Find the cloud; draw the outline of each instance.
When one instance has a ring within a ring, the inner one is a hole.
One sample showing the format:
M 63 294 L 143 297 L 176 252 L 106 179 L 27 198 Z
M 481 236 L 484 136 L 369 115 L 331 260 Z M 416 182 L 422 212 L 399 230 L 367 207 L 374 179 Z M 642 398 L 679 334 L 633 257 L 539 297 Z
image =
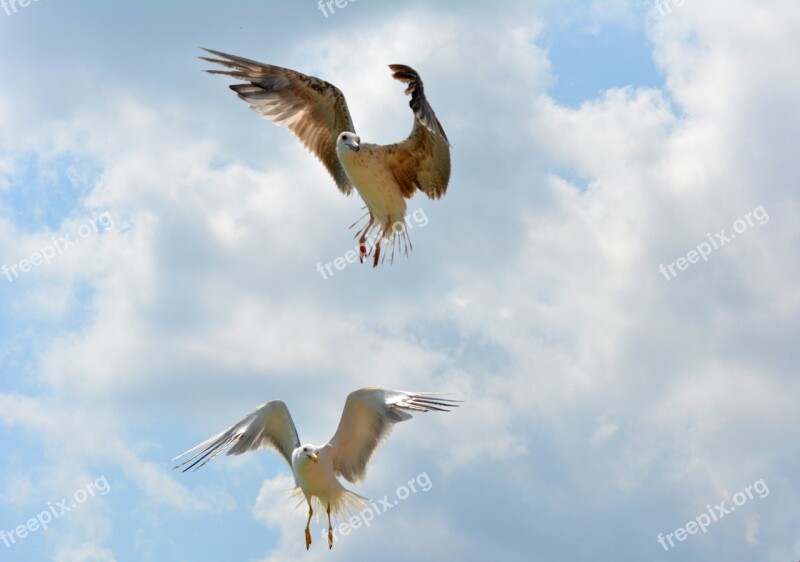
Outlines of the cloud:
M 759 516 L 754 516 L 748 518 L 745 523 L 746 523 L 746 529 L 745 536 L 747 543 L 754 546 L 758 545 L 759 520 Z
M 42 442 L 53 472 L 98 463 L 115 469 L 138 489 L 137 505 L 152 503 L 182 519 L 191 512 L 228 513 L 242 503 L 234 486 L 262 483 L 251 515 L 274 534 L 248 542 L 264 560 L 332 556 L 350 559 L 413 535 L 419 545 L 398 544 L 389 559 L 458 552 L 465 559 L 482 559 L 499 552 L 514 560 L 534 533 L 542 559 L 583 555 L 579 541 L 601 558 L 615 552 L 603 539 L 613 518 L 636 527 L 628 547 L 642 560 L 639 532 L 668 528 L 740 484 L 762 477 L 775 482 L 796 450 L 786 429 L 796 426 L 797 243 L 796 158 L 798 14 L 792 3 L 696 2 L 647 23 L 655 60 L 666 78 L 663 89 L 620 84 L 572 109 L 547 95 L 553 80 L 546 50 L 537 43 L 549 22 L 520 4 L 503 13 L 469 9 L 461 15 L 437 6 L 401 9 L 383 22 L 365 5 L 337 15 L 318 36 L 304 35 L 280 54 L 282 64 L 317 72 L 344 90 L 361 136 L 386 143 L 402 138 L 411 126 L 407 100 L 384 64 L 404 60 L 422 72 L 427 92 L 453 143 L 454 178 L 443 202 L 411 201 L 424 207 L 431 223 L 414 233 L 415 253 L 389 268 L 351 267 L 324 282 L 314 267 L 348 249 L 361 204 L 338 194 L 324 171 L 287 132 L 259 121 L 217 80 L 142 83 L 138 96 L 103 77 L 102 52 L 85 61 L 94 94 L 47 121 L 27 102 L 0 114 L 0 137 L 17 139 L 14 153 L 0 155 L 0 190 L 12 189 L 27 154 L 79 154 L 102 169 L 88 196 L 67 212 L 59 225 L 30 232 L 2 213 L 0 244 L 19 260 L 100 211 L 114 217 L 115 227 L 6 287 L 16 319 L 36 317 L 36 343 L 29 364 L 34 386 L 0 394 L 0 420 Z M 310 554 L 302 551 L 303 515 L 282 494 L 291 483 L 283 473 L 262 482 L 260 457 L 216 460 L 213 475 L 236 475 L 219 488 L 177 480 L 163 460 L 231 423 L 264 399 L 286 399 L 305 441 L 328 440 L 348 391 L 366 385 L 458 392 L 467 402 L 448 416 L 423 416 L 399 427 L 376 458 L 365 487 L 378 491 L 422 469 L 438 475 L 435 502 L 422 497 L 329 554 L 317 538 Z M 770 221 L 668 283 L 657 270 L 758 205 L 770 211 Z M 798 490 L 790 487 L 747 522 L 746 541 L 756 546 L 759 531 L 790 515 Z M 572 17 L 587 22 L 632 21 L 636 13 L 618 3 L 604 13 L 599 3 Z M 57 560 L 113 560 L 103 545 L 56 550 Z M 788 534 L 772 538 L 784 555 L 794 548 Z M 722 531 L 714 528 L 708 538 L 725 551 Z M 16 503 L 36 502 L 21 485 Z M 9 99 L 18 86 L 5 85 L 0 99 Z
M 90 543 L 85 543 L 78 547 L 73 547 L 59 548 L 54 557 L 54 562 L 116 562 L 116 558 L 111 550 L 94 545 Z

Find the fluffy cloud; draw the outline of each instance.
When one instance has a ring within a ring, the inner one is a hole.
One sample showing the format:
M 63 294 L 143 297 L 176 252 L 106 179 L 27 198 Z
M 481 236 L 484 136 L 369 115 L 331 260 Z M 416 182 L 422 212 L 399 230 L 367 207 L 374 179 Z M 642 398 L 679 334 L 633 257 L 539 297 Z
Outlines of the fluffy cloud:
M 502 14 L 468 9 L 460 16 L 441 8 L 402 9 L 386 22 L 347 24 L 301 38 L 283 64 L 318 72 L 344 90 L 361 136 L 379 143 L 401 139 L 411 125 L 406 99 L 383 65 L 405 60 L 422 71 L 430 98 L 453 143 L 454 177 L 444 202 L 411 201 L 425 209 L 431 223 L 414 234 L 415 254 L 381 270 L 353 266 L 324 282 L 314 268 L 351 248 L 347 227 L 359 214 L 360 204 L 338 194 L 320 166 L 286 132 L 260 122 L 219 83 L 204 76 L 203 89 L 215 90 L 214 112 L 199 113 L 192 104 L 197 83 L 172 85 L 165 106 L 153 103 L 164 84 L 142 84 L 142 100 L 96 77 L 93 101 L 75 101 L 71 116 L 39 123 L 32 109 L 0 113 L 2 136 L 17 135 L 16 154 L 0 157 L 0 190 L 20 182 L 25 154 L 78 154 L 102 171 L 85 199 L 75 203 L 58 227 L 25 232 L 4 209 L 0 223 L 0 243 L 21 259 L 104 211 L 115 225 L 6 287 L 13 294 L 15 316 L 35 315 L 48 329 L 38 336 L 31 369 L 47 396 L 0 394 L 0 419 L 43 440 L 48 460 L 65 455 L 59 445 L 68 444 L 67 463 L 113 466 L 159 509 L 216 513 L 233 509 L 236 499 L 200 485 L 194 494 L 166 471 L 167 445 L 212 434 L 269 397 L 288 400 L 304 439 L 321 443 L 329 437 L 347 391 L 366 385 L 459 391 L 467 403 L 449 416 L 425 416 L 401 426 L 377 457 L 366 486 L 380 491 L 422 469 L 442 476 L 435 495 L 416 498 L 355 540 L 339 543 L 331 555 L 350 560 L 412 535 L 420 546 L 402 543 L 393 549 L 395 559 L 458 552 L 462 559 L 519 558 L 532 528 L 544 559 L 575 559 L 559 549 L 580 534 L 602 556 L 616 551 L 602 539 L 614 528 L 592 521 L 609 510 L 640 533 L 629 543 L 630 559 L 647 558 L 661 533 L 753 480 L 784 481 L 784 460 L 797 453 L 787 429 L 797 425 L 795 368 L 798 298 L 796 159 L 800 84 L 794 72 L 800 14 L 792 2 L 741 3 L 691 2 L 666 17 L 647 16 L 654 56 L 666 79 L 663 90 L 621 84 L 572 109 L 547 95 L 554 72 L 537 40 L 547 21 L 519 5 Z M 280 494 L 288 479 L 279 475 L 263 483 L 252 514 L 280 537 L 266 561 L 301 555 L 303 515 Z M 772 541 L 774 561 L 797 553 L 788 533 L 764 535 L 775 521 L 790 519 L 798 488 L 788 485 L 781 496 L 759 505 L 759 517 L 733 519 L 736 531 L 715 529 L 708 539 L 722 552 L 730 532 L 754 546 Z M 658 270 L 760 204 L 771 218 L 668 282 Z M 55 550 L 55 560 L 114 560 L 104 546 Z M 588 21 L 630 21 L 636 11 L 618 3 L 601 14 L 596 4 L 581 14 Z M 259 461 L 226 459 L 219 472 L 246 477 Z M 367 18 L 367 3 L 335 17 Z M 144 445 L 159 440 L 159 427 L 171 427 L 168 443 Z M 312 557 L 328 555 L 316 534 Z M 55 330 L 80 312 L 78 327 Z M 669 502 L 660 513 L 649 508 L 662 500 Z

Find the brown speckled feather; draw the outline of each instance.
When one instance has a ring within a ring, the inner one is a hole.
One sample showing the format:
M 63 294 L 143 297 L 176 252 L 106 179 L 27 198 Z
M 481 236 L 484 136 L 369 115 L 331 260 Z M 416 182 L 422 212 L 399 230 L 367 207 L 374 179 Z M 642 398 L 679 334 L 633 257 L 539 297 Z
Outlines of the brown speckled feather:
M 408 66 L 402 65 L 390 65 L 394 78 L 408 84 L 405 93 L 411 95 L 410 106 L 414 112 L 415 118 L 414 125 L 408 138 L 402 142 L 382 147 L 387 159 L 388 164 L 405 197 L 410 198 L 418 188 L 434 199 L 441 197 L 446 191 L 450 175 L 450 145 L 446 135 L 432 108 L 424 95 L 423 83 L 418 73 Z
M 383 241 L 395 241 L 390 250 L 392 260 L 399 241 L 403 241 L 403 250 L 407 256 L 411 246 L 407 229 L 398 229 L 397 225 L 404 226 L 408 200 L 419 189 L 434 200 L 442 197 L 447 189 L 451 173 L 450 144 L 442 126 L 425 96 L 423 83 L 418 73 L 408 65 L 390 65 L 393 78 L 405 84 L 415 120 L 410 135 L 404 141 L 389 145 L 378 145 L 362 141 L 355 131 L 344 96 L 340 90 L 326 81 L 292 70 L 217 51 L 205 49 L 217 58 L 199 57 L 204 60 L 222 66 L 226 70 L 208 70 L 213 74 L 225 75 L 243 82 L 229 86 L 261 116 L 289 129 L 320 159 L 344 194 L 350 194 L 355 188 L 367 207 L 366 224 L 357 232 L 359 261 L 372 254 L 374 267 L 388 254 L 381 252 Z M 377 238 L 373 246 L 367 244 L 367 238 Z
M 251 108 L 265 118 L 279 125 L 287 127 L 319 158 L 344 194 L 350 194 L 353 186 L 341 165 L 336 153 L 336 139 L 341 132 L 355 132 L 345 98 L 340 90 L 326 81 L 292 70 L 209 49 L 203 49 L 221 58 L 199 57 L 204 60 L 227 67 L 233 70 L 209 70 L 208 73 L 225 75 L 247 82 L 230 86 L 240 98 L 249 103 Z

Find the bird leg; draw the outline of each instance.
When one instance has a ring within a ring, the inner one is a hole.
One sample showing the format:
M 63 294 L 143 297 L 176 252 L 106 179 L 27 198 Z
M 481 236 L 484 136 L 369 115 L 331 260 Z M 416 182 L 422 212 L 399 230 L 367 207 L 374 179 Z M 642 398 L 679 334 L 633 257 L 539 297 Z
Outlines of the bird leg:
M 366 245 L 366 239 L 374 223 L 374 216 L 370 210 L 369 213 L 369 220 L 366 226 L 360 231 L 356 234 L 357 238 L 360 235 L 358 243 L 359 243 L 359 260 L 362 264 L 364 259 L 368 254 L 368 251 Z M 350 227 L 355 226 L 355 224 Z
M 313 509 L 309 501 L 309 510 L 307 524 L 305 530 L 305 537 L 306 547 L 309 551 L 312 540 L 311 538 L 310 527 L 310 522 L 313 515 Z
M 381 235 L 381 236 L 378 240 L 374 250 L 374 254 L 373 267 L 377 267 L 378 264 L 381 251 L 381 244 L 383 239 L 383 235 Z
M 329 526 L 328 533 L 328 543 L 329 549 L 332 549 L 333 543 L 333 537 L 332 526 L 330 516 L 330 502 L 328 502 L 327 509 L 327 514 Z

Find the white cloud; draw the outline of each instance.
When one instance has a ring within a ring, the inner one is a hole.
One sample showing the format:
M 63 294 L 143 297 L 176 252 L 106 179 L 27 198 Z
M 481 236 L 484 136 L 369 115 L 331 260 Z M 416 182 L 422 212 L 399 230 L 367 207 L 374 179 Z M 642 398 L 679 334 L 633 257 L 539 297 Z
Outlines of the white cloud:
M 402 137 L 411 125 L 406 99 L 383 65 L 403 60 L 422 70 L 429 96 L 453 143 L 454 177 L 447 198 L 434 204 L 414 198 L 432 212 L 409 260 L 378 270 L 355 266 L 324 282 L 315 270 L 316 263 L 351 247 L 346 226 L 358 216 L 359 202 L 339 196 L 324 171 L 288 134 L 249 115 L 236 142 L 214 140 L 202 127 L 221 127 L 247 110 L 218 82 L 218 115 L 150 105 L 129 95 L 110 96 L 116 85 L 97 85 L 99 101 L 77 107 L 74 119 L 37 125 L 34 114 L 0 114 L 0 132 L 19 132 L 19 150 L 84 153 L 102 164 L 103 174 L 82 209 L 64 223 L 67 230 L 94 212 L 111 212 L 116 227 L 14 284 L 19 309 L 59 318 L 75 307 L 74 286 L 91 285 L 91 313 L 79 329 L 54 334 L 36 350 L 39 380 L 52 399 L 0 394 L 2 421 L 43 437 L 49 458 L 65 454 L 54 444 L 81 435 L 66 456 L 76 464 L 98 459 L 120 468 L 145 497 L 181 512 L 231 510 L 236 502 L 222 491 L 191 492 L 138 447 L 147 418 L 203 439 L 265 399 L 285 398 L 296 416 L 302 439 L 327 440 L 348 390 L 370 384 L 421 390 L 457 390 L 467 402 L 447 417 L 425 416 L 398 429 L 376 459 L 367 484 L 379 490 L 420 457 L 446 476 L 450 489 L 479 489 L 496 466 L 508 468 L 516 499 L 507 516 L 486 496 L 475 497 L 474 508 L 495 511 L 499 528 L 522 508 L 609 500 L 639 493 L 639 510 L 663 489 L 673 490 L 671 508 L 691 514 L 701 499 L 781 471 L 781 458 L 794 448 L 786 429 L 798 425 L 795 345 L 798 305 L 797 140 L 792 128 L 800 115 L 796 67 L 800 14 L 793 3 L 739 3 L 695 2 L 649 24 L 656 60 L 665 73 L 666 88 L 613 88 L 573 110 L 546 96 L 552 80 L 545 51 L 535 45 L 545 23 L 521 8 L 472 20 L 428 7 L 352 33 L 347 23 L 301 44 L 291 54 L 344 90 L 361 136 L 385 143 Z M 402 554 L 414 557 L 431 545 L 458 546 L 475 559 L 505 547 L 506 535 L 471 541 L 486 530 L 441 494 L 442 505 L 424 518 L 410 505 L 395 521 L 333 548 L 341 559 L 399 537 L 389 526 L 422 538 L 418 552 L 408 545 Z M 264 481 L 252 514 L 281 536 L 266 560 L 329 556 L 318 538 L 310 554 L 303 552 L 303 514 L 281 495 L 287 476 Z M 681 255 L 758 204 L 768 209 L 771 221 L 668 283 L 657 265 Z M 1 243 L 24 258 L 53 233 L 21 234 L 8 220 L 0 222 Z M 789 514 L 788 501 L 748 523 L 746 540 L 755 545 L 760 524 Z M 632 18 L 630 10 L 616 2 L 607 14 L 595 3 L 586 19 Z M 62 560 L 113 560 L 111 553 L 93 546 Z M 189 101 L 195 88 L 175 83 L 173 96 Z M 0 175 L 14 169 L 14 159 L 2 159 Z M 548 526 L 526 513 L 525 525 Z M 649 515 L 656 526 L 673 524 Z
M 58 548 L 54 557 L 54 562 L 116 562 L 116 558 L 111 550 L 94 545 L 90 543 L 85 543 L 77 547 L 68 547 Z
M 593 444 L 601 443 L 611 438 L 619 430 L 620 426 L 617 421 L 609 419 L 605 416 L 598 416 L 596 423 L 596 428 L 590 439 Z
M 749 518 L 745 521 L 746 526 L 745 536 L 747 543 L 754 546 L 759 544 L 758 538 L 760 520 L 758 516 L 754 516 Z

